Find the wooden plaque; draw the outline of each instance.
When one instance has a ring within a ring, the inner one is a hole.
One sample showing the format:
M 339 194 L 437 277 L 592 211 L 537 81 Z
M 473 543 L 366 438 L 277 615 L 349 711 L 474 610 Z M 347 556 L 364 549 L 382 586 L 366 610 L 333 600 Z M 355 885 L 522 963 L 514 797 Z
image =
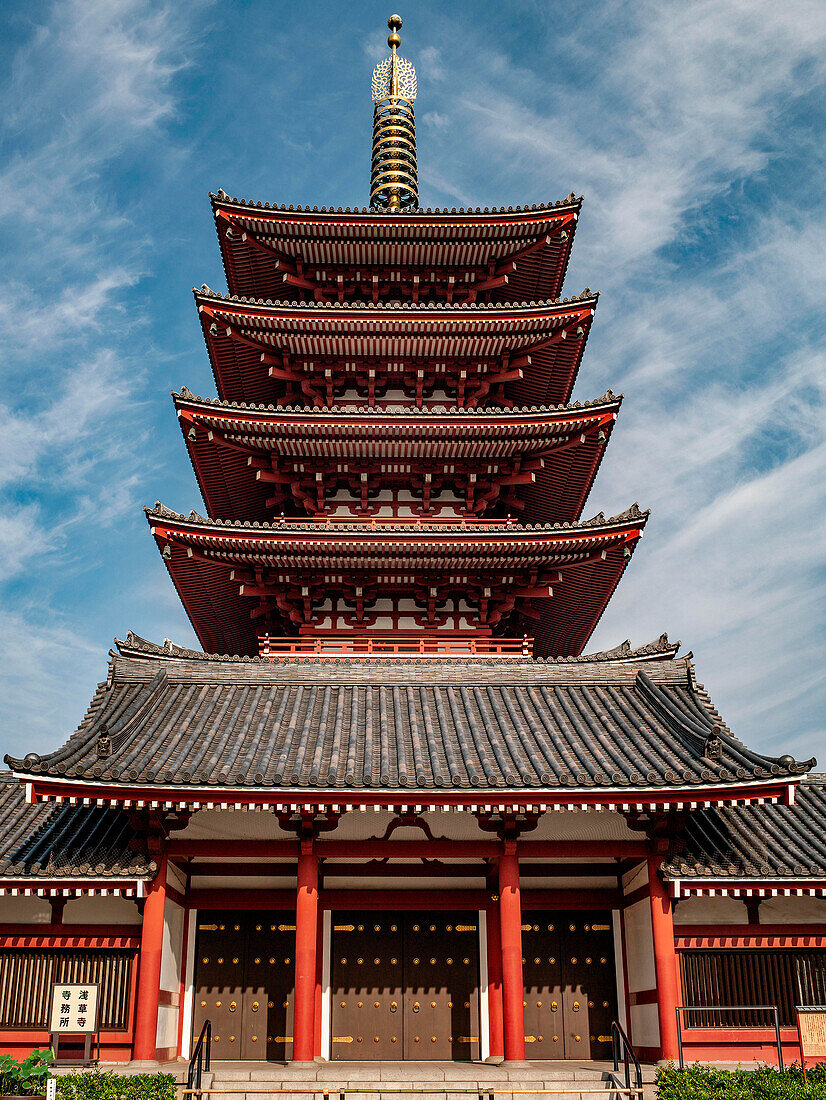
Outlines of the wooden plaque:
M 84 984 L 76 983 L 54 983 L 52 987 L 50 1018 L 50 1032 L 60 1034 L 81 1034 L 94 1033 L 98 1031 L 99 984 L 93 983 Z
M 819 1058 L 826 1057 L 826 1006 L 806 1007 L 797 1006 L 796 1011 L 801 1053 L 802 1057 Z

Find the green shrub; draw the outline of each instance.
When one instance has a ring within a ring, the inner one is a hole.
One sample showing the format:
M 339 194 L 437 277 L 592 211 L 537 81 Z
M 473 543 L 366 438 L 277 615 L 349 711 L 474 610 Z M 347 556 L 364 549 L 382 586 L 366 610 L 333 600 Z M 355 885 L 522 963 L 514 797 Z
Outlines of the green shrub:
M 34 1050 L 23 1060 L 19 1062 L 9 1055 L 0 1055 L 0 1096 L 41 1094 L 45 1092 L 46 1082 L 50 1078 L 49 1065 L 55 1056 L 50 1048 L 43 1050 Z
M 682 1070 L 670 1065 L 657 1068 L 656 1080 L 659 1100 L 826 1100 L 826 1063 L 821 1063 L 808 1071 L 806 1081 L 800 1067 L 795 1065 L 781 1071 L 769 1066 L 761 1066 L 753 1070 L 740 1069 L 729 1071 L 703 1065 L 691 1065 Z
M 175 1078 L 172 1074 L 156 1073 L 125 1075 L 97 1068 L 60 1076 L 57 1080 L 57 1100 L 175 1100 L 176 1092 Z

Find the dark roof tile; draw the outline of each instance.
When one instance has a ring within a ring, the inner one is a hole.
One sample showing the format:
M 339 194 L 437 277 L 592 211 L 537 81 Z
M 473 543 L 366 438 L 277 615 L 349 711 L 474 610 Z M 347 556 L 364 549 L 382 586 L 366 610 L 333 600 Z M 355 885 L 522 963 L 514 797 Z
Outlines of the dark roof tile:
M 691 661 L 650 659 L 674 654 L 665 637 L 638 657 L 621 647 L 617 656 L 591 661 L 374 661 L 305 659 L 292 661 L 220 660 L 166 646 L 156 648 L 132 635 L 123 655 L 113 655 L 109 677 L 76 734 L 53 754 L 6 760 L 18 773 L 105 782 L 317 790 L 360 787 L 428 790 L 442 788 L 686 788 L 800 776 L 814 763 L 767 757 L 748 749 L 732 736 L 694 680 Z
M 0 875 L 6 878 L 74 879 L 96 877 L 151 877 L 157 867 L 146 853 L 143 843 L 131 825 L 126 813 L 118 809 L 48 804 L 26 804 L 24 786 L 8 773 L 0 773 L 0 834 L 2 841 L 0 852 Z
M 682 838 L 683 849 L 664 865 L 663 872 L 668 879 L 717 878 L 826 877 L 826 775 L 809 775 L 796 788 L 794 805 L 755 805 L 697 810 L 689 816 Z

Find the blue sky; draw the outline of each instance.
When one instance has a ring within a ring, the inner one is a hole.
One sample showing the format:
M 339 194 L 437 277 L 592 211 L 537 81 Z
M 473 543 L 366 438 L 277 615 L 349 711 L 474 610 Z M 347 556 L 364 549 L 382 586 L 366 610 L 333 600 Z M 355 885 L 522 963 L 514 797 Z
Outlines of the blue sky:
M 649 640 L 666 630 L 696 653 L 698 673 L 736 734 L 763 750 L 826 757 L 824 630 L 826 483 L 824 320 L 826 233 L 824 165 L 826 6 L 816 0 L 709 0 L 553 3 L 408 1 L 401 50 L 418 69 L 417 125 L 422 205 L 508 205 L 586 196 L 565 293 L 591 286 L 603 295 L 574 397 L 592 399 L 610 386 L 627 397 L 586 513 L 621 511 L 634 499 L 654 511 L 644 539 L 589 648 Z M 19 754 L 55 745 L 75 726 L 105 668 L 111 639 L 128 631 L 192 645 L 193 635 L 151 539 L 140 507 L 158 498 L 183 512 L 202 505 L 167 394 L 183 384 L 208 397 L 215 394 L 189 288 L 203 283 L 225 289 L 207 191 L 294 204 L 363 205 L 368 198 L 372 66 L 385 52 L 387 3 L 62 0 L 3 6 L 0 179 L 0 373 L 0 489 L 2 749 Z

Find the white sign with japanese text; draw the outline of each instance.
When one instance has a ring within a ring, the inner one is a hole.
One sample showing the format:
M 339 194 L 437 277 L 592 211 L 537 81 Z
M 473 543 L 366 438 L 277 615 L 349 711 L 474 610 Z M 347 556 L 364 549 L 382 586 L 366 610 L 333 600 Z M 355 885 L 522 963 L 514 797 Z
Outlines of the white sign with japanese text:
M 60 1033 L 95 1033 L 98 1029 L 99 984 L 63 984 L 55 983 L 52 988 L 52 998 L 50 1020 L 50 1031 Z

